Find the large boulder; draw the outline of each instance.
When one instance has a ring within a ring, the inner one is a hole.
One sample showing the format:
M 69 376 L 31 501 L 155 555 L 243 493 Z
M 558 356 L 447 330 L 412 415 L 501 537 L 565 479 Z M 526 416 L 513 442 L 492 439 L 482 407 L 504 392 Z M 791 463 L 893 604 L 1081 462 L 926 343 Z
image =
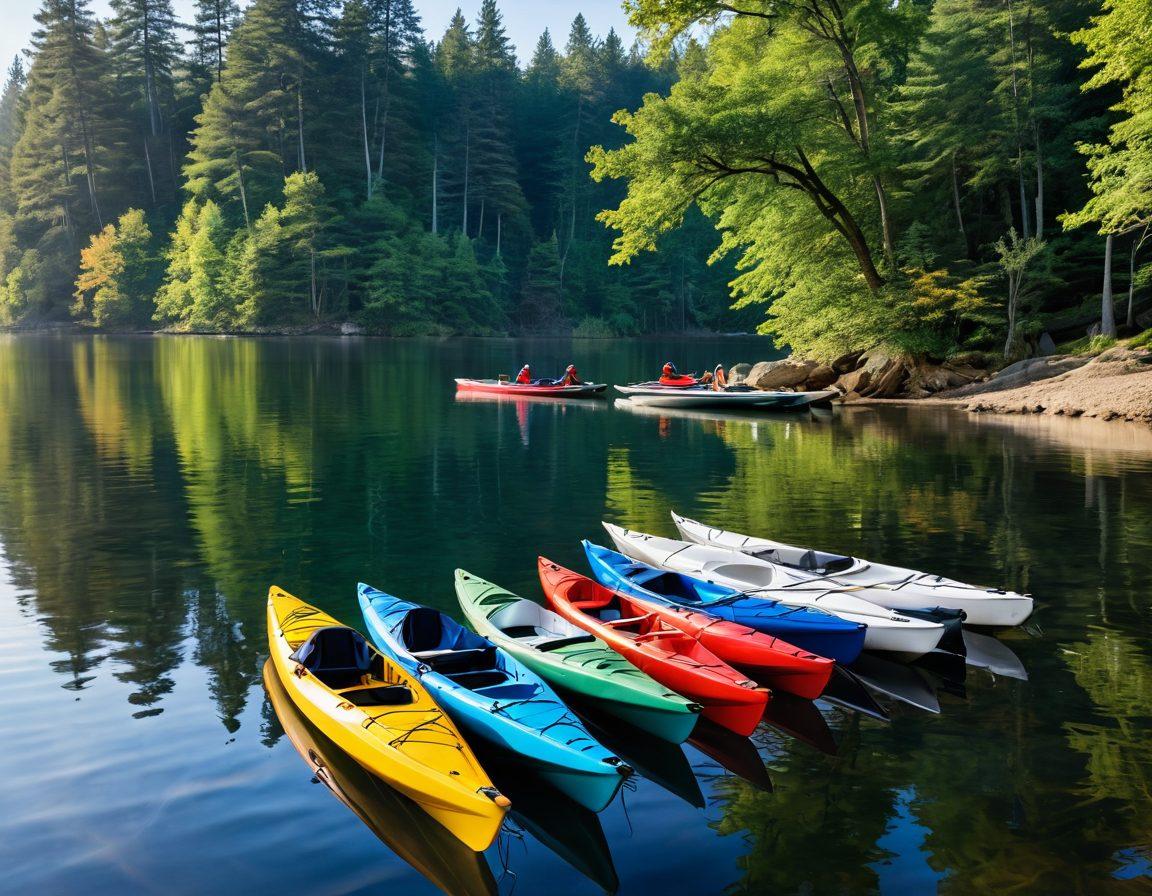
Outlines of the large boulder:
M 825 364 L 821 364 L 814 368 L 809 374 L 804 386 L 804 391 L 821 391 L 826 389 L 834 383 L 837 379 L 838 375 L 832 366 Z
M 1047 332 L 1043 332 L 1038 340 L 1036 352 L 1038 357 L 1046 357 L 1055 355 L 1057 352 L 1057 348 L 1052 336 Z
M 956 367 L 950 364 L 937 365 L 924 361 L 908 363 L 909 372 L 907 381 L 904 388 L 907 395 L 911 397 L 922 397 L 962 386 L 972 382 L 982 376 L 982 372 L 975 368 L 966 366 Z
M 843 393 L 846 399 L 851 395 L 859 396 L 866 390 L 870 380 L 870 373 L 861 368 L 845 374 L 835 382 L 834 387 Z
M 1007 366 L 986 381 L 963 386 L 956 390 L 954 394 L 960 396 L 1011 389 L 1059 376 L 1079 368 L 1089 362 L 1090 358 L 1085 356 L 1056 356 L 1052 357 L 1026 359 Z
M 857 351 L 840 356 L 831 362 L 831 366 L 837 374 L 842 375 L 850 372 L 856 369 L 859 365 L 863 352 Z
M 752 365 L 745 363 L 737 363 L 728 368 L 727 374 L 729 383 L 734 384 L 740 384 L 745 383 L 752 368 Z
M 887 398 L 900 394 L 908 376 L 908 369 L 903 358 L 891 356 L 879 351 L 868 355 L 861 370 L 868 374 L 868 385 L 858 391 L 868 397 Z
M 747 384 L 760 390 L 772 390 L 799 386 L 807 380 L 811 372 L 818 366 L 817 361 L 789 358 L 771 362 L 761 362 L 753 366 L 747 377 Z

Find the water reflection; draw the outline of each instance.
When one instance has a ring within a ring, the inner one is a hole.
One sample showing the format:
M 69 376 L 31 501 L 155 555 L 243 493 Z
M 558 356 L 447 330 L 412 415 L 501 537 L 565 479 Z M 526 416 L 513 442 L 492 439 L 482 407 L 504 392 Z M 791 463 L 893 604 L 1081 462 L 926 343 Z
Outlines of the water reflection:
M 315 779 L 324 785 L 366 825 L 385 845 L 449 896 L 495 895 L 499 889 L 484 856 L 470 850 L 417 805 L 362 768 L 307 720 L 294 705 L 269 660 L 264 666 L 263 681 L 270 704 L 285 734 L 312 771 Z
M 1032 592 L 1039 598 L 1035 626 L 984 645 L 982 665 L 960 681 L 947 670 L 918 668 L 917 706 L 943 705 L 939 716 L 893 700 L 890 724 L 830 705 L 772 706 L 755 744 L 776 788 L 773 794 L 729 772 L 710 786 L 708 807 L 684 752 L 650 760 L 631 834 L 618 806 L 599 819 L 624 892 L 639 892 L 662 870 L 686 892 L 713 892 L 740 874 L 742 890 L 870 891 L 886 887 L 907 855 L 917 883 L 949 891 L 1121 892 L 1147 886 L 1152 824 L 1152 604 L 1152 437 L 1138 427 L 1050 419 L 974 417 L 940 408 L 863 408 L 791 417 L 621 414 L 608 404 L 496 406 L 455 401 L 451 376 L 523 363 L 521 343 L 0 337 L 0 546 L 27 623 L 15 630 L 26 666 L 59 687 L 35 714 L 12 688 L 0 694 L 7 728 L 31 756 L 57 742 L 77 698 L 102 731 L 128 726 L 143 766 L 174 760 L 172 745 L 195 739 L 198 764 L 265 763 L 257 716 L 262 705 L 263 597 L 269 581 L 326 597 L 326 611 L 355 620 L 355 582 L 366 577 L 450 612 L 453 567 L 499 570 L 510 589 L 533 595 L 536 553 L 579 564 L 579 543 L 607 516 L 659 534 L 673 534 L 669 508 L 745 531 Z M 77 756 L 0 819 L 0 841 L 13 851 L 67 854 L 69 828 L 100 829 L 108 794 L 84 787 L 86 762 L 120 763 L 121 756 Z M 219 816 L 205 816 L 182 849 L 209 856 L 250 842 L 245 868 L 266 861 L 265 837 L 291 839 L 297 798 L 287 791 L 261 816 L 246 784 L 227 794 L 229 809 L 252 824 L 220 834 Z M 635 380 L 677 351 L 660 343 L 561 344 L 541 348 L 611 381 Z M 581 891 L 537 850 L 515 868 L 523 890 Z M 109 859 L 88 856 L 53 872 L 76 886 Z M 67 802 L 69 825 L 31 827 Z M 325 882 L 323 863 L 301 870 L 301 888 Z M 668 867 L 648 868 L 635 857 L 655 853 Z M 756 348 L 710 349 L 755 357 Z

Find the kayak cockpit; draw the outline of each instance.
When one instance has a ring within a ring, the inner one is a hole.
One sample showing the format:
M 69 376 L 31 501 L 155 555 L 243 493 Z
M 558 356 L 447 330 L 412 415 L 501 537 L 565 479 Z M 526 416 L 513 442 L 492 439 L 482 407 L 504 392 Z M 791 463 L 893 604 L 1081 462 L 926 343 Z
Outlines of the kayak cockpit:
M 415 696 L 406 683 L 389 681 L 384 657 L 370 647 L 362 634 L 343 625 L 318 628 L 290 655 L 290 659 L 296 662 L 318 681 L 352 704 L 358 706 L 407 705 L 415 702 Z
M 562 617 L 531 601 L 519 600 L 492 615 L 490 622 L 506 636 L 536 650 L 546 652 L 574 644 L 595 642 L 595 638 Z
M 783 545 L 747 553 L 751 556 L 768 562 L 819 575 L 829 575 L 846 572 L 854 567 L 857 562 L 853 557 Z

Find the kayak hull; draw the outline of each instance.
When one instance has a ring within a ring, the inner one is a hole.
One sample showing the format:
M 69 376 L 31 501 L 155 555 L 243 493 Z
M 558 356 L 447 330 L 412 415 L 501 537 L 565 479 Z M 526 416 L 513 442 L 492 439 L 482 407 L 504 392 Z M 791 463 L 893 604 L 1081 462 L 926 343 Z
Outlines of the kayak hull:
M 344 691 L 335 691 L 301 668 L 292 655 L 319 627 L 344 627 L 330 617 L 275 587 L 269 591 L 267 614 L 270 654 L 277 678 L 303 716 L 360 765 L 418 804 L 421 808 L 474 851 L 488 848 L 500 829 L 509 802 L 498 794 L 472 751 L 420 682 L 386 657 L 379 657 L 384 677 L 380 683 L 406 686 L 414 697 L 401 714 L 389 716 L 389 707 L 360 707 L 349 702 Z M 418 727 L 423 735 L 418 741 L 405 739 Z
M 691 637 L 677 630 L 654 625 L 651 631 L 632 633 L 602 620 L 585 608 L 586 604 L 610 605 L 616 595 L 599 584 L 539 557 L 538 566 L 541 583 L 549 604 L 559 615 L 595 635 L 661 684 L 702 705 L 703 716 L 746 737 L 754 731 L 763 715 L 770 694 L 726 664 Z
M 556 386 L 524 384 L 494 380 L 479 380 L 459 378 L 455 380 L 458 392 L 480 393 L 493 395 L 573 398 L 592 397 L 604 394 L 608 384 L 584 384 L 568 386 Z
M 707 387 L 676 387 L 642 384 L 641 385 L 615 386 L 615 389 L 638 406 L 676 408 L 727 407 L 731 408 L 744 407 L 785 410 L 803 408 L 815 402 L 828 399 L 837 393 L 831 392 L 792 392 L 746 391 L 715 391 Z
M 834 670 L 834 661 L 802 650 L 780 639 L 706 613 L 682 607 L 673 607 L 640 598 L 632 598 L 634 603 L 659 616 L 662 621 L 696 638 L 702 645 L 731 666 L 749 673 L 756 680 L 778 691 L 813 700 L 822 694 Z
M 305 762 L 316 780 L 322 783 L 372 831 L 387 847 L 444 892 L 464 896 L 497 896 L 499 887 L 483 854 L 472 850 L 413 802 L 364 768 L 318 730 L 292 701 L 279 677 L 273 662 L 270 658 L 264 665 L 263 678 L 266 694 L 287 738 Z
M 472 627 L 558 689 L 593 702 L 599 709 L 673 744 L 684 742 L 695 727 L 701 708 L 646 675 L 605 644 L 550 611 L 460 569 L 455 574 L 456 593 L 462 609 Z M 583 635 L 577 643 L 565 644 L 575 634 Z M 522 632 L 522 637 L 515 637 L 509 632 Z M 554 638 L 541 637 L 545 632 Z
M 864 587 L 869 589 L 868 599 L 882 606 L 904 612 L 936 607 L 964 612 L 966 623 L 979 626 L 1004 627 L 1020 625 L 1030 617 L 1035 603 L 1030 595 L 975 586 L 905 568 L 846 557 L 839 559 L 852 562 L 844 568 L 825 575 L 786 567 L 793 576 L 804 576 L 830 587 Z M 785 543 L 713 528 L 673 513 L 675 525 L 685 540 L 698 544 L 728 549 L 755 556 L 766 554 L 786 557 L 810 553 L 815 556 L 830 556 Z
M 629 558 L 651 566 L 705 581 L 730 590 L 727 601 L 736 601 L 736 595 L 746 595 L 742 600 L 763 599 L 790 606 L 820 609 L 849 621 L 866 625 L 864 649 L 894 653 L 905 659 L 915 658 L 935 649 L 945 634 L 945 627 L 938 622 L 906 616 L 866 599 L 867 589 L 839 588 L 789 577 L 773 564 L 739 552 L 653 536 L 605 523 L 605 528 L 620 551 Z
M 439 672 L 422 656 L 411 652 L 401 632 L 408 614 L 425 609 L 361 584 L 357 591 L 368 634 L 382 651 L 418 678 L 455 723 L 468 734 L 516 756 L 556 788 L 590 810 L 599 812 L 612 800 L 631 769 L 599 744 L 546 683 L 514 658 L 440 614 L 435 614 L 453 626 L 445 639 L 455 638 L 462 651 L 493 649 L 496 665 L 490 669 L 456 675 Z M 465 685 L 469 675 L 485 675 L 495 683 L 483 687 Z
M 729 623 L 734 623 L 783 640 L 815 655 L 846 664 L 854 662 L 864 648 L 867 627 L 820 610 L 785 605 L 778 601 L 755 597 L 733 601 L 731 589 L 687 578 L 685 583 L 701 595 L 701 599 L 692 603 L 681 600 L 678 595 L 653 591 L 654 583 L 643 584 L 634 580 L 630 572 L 653 568 L 635 563 L 625 556 L 585 541 L 584 548 L 594 576 L 602 585 L 651 602 L 703 612 Z

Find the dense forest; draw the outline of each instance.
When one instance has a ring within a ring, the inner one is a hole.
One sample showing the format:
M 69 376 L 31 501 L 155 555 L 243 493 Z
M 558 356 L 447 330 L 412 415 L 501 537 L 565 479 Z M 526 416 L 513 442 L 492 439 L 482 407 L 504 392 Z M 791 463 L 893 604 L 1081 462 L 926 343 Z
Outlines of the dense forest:
M 411 0 L 254 0 L 242 10 L 234 0 L 197 0 L 194 22 L 178 22 L 169 0 L 113 0 L 110 20 L 97 21 L 85 0 L 44 0 L 28 59 L 12 63 L 0 103 L 0 324 L 37 324 L 71 318 L 98 327 L 252 331 L 354 321 L 370 331 L 394 334 L 564 331 L 600 335 L 756 325 L 797 350 L 826 356 L 878 346 L 935 358 L 972 348 L 1012 355 L 1031 351 L 1042 335 L 1109 338 L 1141 329 L 1152 192 L 1152 50 L 1130 36 L 1152 32 L 1152 12 L 1144 0 L 757 0 L 626 0 L 642 44 L 629 49 L 614 32 L 598 39 L 579 15 L 561 48 L 547 32 L 521 67 L 495 0 L 483 0 L 474 23 L 458 11 L 444 35 L 429 42 Z
M 546 31 L 521 70 L 495 0 L 484 0 L 474 24 L 458 12 L 437 42 L 428 42 L 412 0 L 255 0 L 242 12 L 233 0 L 198 0 L 194 22 L 177 22 L 170 0 L 113 0 L 110 21 L 96 21 L 86 0 L 44 0 L 28 68 L 18 59 L 8 73 L 0 115 L 0 323 L 39 323 L 70 318 L 105 328 L 167 327 L 209 331 L 289 328 L 353 319 L 372 331 L 396 334 L 550 331 L 574 328 L 592 335 L 721 326 L 739 319 L 728 310 L 727 271 L 706 264 L 715 238 L 702 215 L 667 241 L 668 253 L 628 269 L 609 269 L 611 235 L 594 219 L 598 210 L 622 198 L 621 186 L 593 184 L 584 157 L 591 144 L 622 142 L 610 115 L 653 91 L 666 91 L 675 76 L 675 56 L 652 68 L 613 32 L 599 40 L 578 14 L 561 48 Z

